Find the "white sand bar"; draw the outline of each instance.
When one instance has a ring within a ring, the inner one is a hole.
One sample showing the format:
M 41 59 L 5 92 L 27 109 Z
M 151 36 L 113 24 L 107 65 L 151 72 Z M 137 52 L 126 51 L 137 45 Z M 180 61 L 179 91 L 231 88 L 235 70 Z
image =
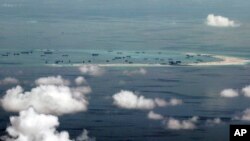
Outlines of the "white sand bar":
M 236 57 L 225 56 L 219 55 L 201 54 L 204 55 L 208 55 L 215 58 L 220 59 L 219 61 L 207 62 L 191 63 L 187 65 L 196 66 L 216 66 L 231 65 L 244 65 L 250 62 L 250 60 L 245 59 Z

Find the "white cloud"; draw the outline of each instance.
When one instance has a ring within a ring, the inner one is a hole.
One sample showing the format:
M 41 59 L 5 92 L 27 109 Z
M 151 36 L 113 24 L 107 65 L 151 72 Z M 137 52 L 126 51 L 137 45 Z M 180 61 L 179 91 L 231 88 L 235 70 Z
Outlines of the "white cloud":
M 150 111 L 147 116 L 149 119 L 156 120 L 162 120 L 164 117 L 160 114 L 156 113 L 152 111 Z
M 155 103 L 153 99 L 146 98 L 143 96 L 139 96 L 130 91 L 127 91 L 123 90 L 113 95 L 114 104 L 118 106 L 119 107 L 127 109 L 151 109 L 155 108 Z
M 197 125 L 199 121 L 199 117 L 197 116 L 193 116 L 192 118 L 185 120 L 179 120 L 171 117 L 167 118 L 166 117 L 164 121 L 163 119 L 163 122 L 166 128 L 172 130 L 190 130 L 198 128 Z M 207 126 L 212 126 L 216 125 L 221 124 L 223 123 L 221 119 L 219 118 L 216 118 L 212 119 L 207 119 L 204 124 Z
M 88 131 L 85 129 L 84 129 L 81 135 L 79 135 L 76 139 L 76 141 L 94 141 L 97 139 L 93 138 L 90 138 L 88 135 Z
M 155 98 L 154 101 L 156 105 L 160 107 L 164 107 L 168 105 L 169 103 L 163 99 L 157 98 Z
M 82 98 L 83 95 L 91 93 L 92 91 L 91 87 L 87 86 L 80 86 L 82 87 L 78 87 L 70 88 L 73 93 L 75 98 Z
M 62 131 L 60 132 L 56 129 L 59 125 L 58 117 L 52 115 L 38 114 L 33 108 L 29 108 L 29 109 L 20 112 L 18 116 L 14 116 L 10 117 L 10 125 L 6 130 L 8 134 L 8 135 L 3 136 L 2 135 L 1 140 L 6 141 L 74 141 L 74 139 L 72 140 L 70 139 L 69 134 L 67 131 Z M 82 135 L 78 137 L 76 141 L 95 141 L 87 136 L 87 132 L 85 129 Z
M 242 87 L 242 91 L 244 95 L 244 96 L 249 97 L 250 97 L 250 85 L 248 86 L 247 86 L 243 88 Z
M 221 122 L 223 121 L 219 118 L 213 118 L 215 119 L 210 119 L 206 120 L 207 125 L 212 126 L 210 125 L 215 125 L 223 123 Z
M 161 107 L 168 106 L 172 106 L 181 105 L 183 103 L 182 100 L 174 98 L 172 98 L 168 101 L 162 100 L 164 99 L 156 98 L 155 97 L 155 102 L 157 105 L 157 106 Z
M 123 74 L 128 76 L 139 75 L 143 75 L 147 74 L 147 71 L 143 68 L 142 68 L 135 70 L 131 71 L 125 70 L 127 71 L 123 71 Z
M 220 96 L 223 97 L 231 98 L 239 96 L 238 92 L 236 90 L 232 89 L 223 89 L 225 90 L 221 91 Z
M 159 107 L 171 106 L 175 106 L 181 104 L 182 102 L 181 100 L 175 99 L 171 99 L 169 102 L 164 100 L 165 99 L 157 98 L 154 99 L 150 98 L 145 98 L 145 97 L 140 95 L 136 95 L 136 94 L 130 91 L 124 90 L 122 90 L 118 93 L 114 94 L 112 98 L 113 98 L 114 102 L 115 105 L 121 108 L 130 109 L 143 109 L 141 110 L 149 109 L 153 109 L 158 106 Z
M 67 86 L 45 85 L 41 85 L 31 89 L 31 91 L 24 92 L 23 88 L 20 86 L 18 86 L 8 90 L 1 100 L 1 106 L 7 111 L 17 112 L 23 110 L 24 110 L 31 106 L 39 113 L 52 114 L 60 115 L 65 114 L 73 113 L 87 110 L 88 101 L 85 95 L 91 91 L 90 87 L 81 87 L 71 88 Z
M 81 76 L 78 76 L 75 80 L 75 82 L 77 85 L 86 84 L 87 82 L 85 78 Z
M 196 127 L 196 122 L 198 121 L 198 117 L 195 116 L 187 120 L 179 120 L 171 117 L 167 119 L 166 118 L 165 125 L 167 129 L 176 130 L 184 130 L 182 129 L 186 130 L 195 129 Z
M 104 72 L 104 70 L 100 67 L 97 65 L 84 65 L 80 67 L 79 66 L 79 71 L 83 74 L 85 74 L 95 76 L 99 76 L 103 74 Z
M 42 77 L 37 79 L 36 81 L 35 79 L 35 84 L 38 85 L 69 85 L 70 83 L 70 81 L 68 80 L 63 79 L 62 76 L 58 75 L 58 76 L 55 77 L 55 76 Z
M 239 120 L 250 121 L 250 108 L 249 108 L 245 110 L 240 114 L 242 115 L 234 117 L 234 119 Z
M 4 85 L 13 84 L 18 84 L 19 82 L 19 80 L 15 78 L 11 77 L 7 77 L 1 80 L 0 81 L 0 85 Z
M 208 26 L 219 27 L 233 27 L 237 26 L 235 22 L 236 21 L 231 20 L 226 17 L 220 16 L 219 15 L 217 16 L 213 14 L 210 14 L 207 16 L 206 23 Z
M 170 98 L 169 105 L 175 106 L 178 105 L 181 105 L 183 103 L 182 100 L 174 98 L 172 98 L 171 100 Z

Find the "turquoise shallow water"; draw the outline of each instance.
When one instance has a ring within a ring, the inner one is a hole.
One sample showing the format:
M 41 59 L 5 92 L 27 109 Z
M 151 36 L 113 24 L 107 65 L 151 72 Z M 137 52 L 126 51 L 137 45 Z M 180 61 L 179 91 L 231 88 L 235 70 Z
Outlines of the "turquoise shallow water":
M 44 49 L 46 50 L 33 50 L 17 51 L 19 50 L 13 51 L 4 51 L 0 52 L 1 56 L 0 57 L 0 62 L 2 66 L 24 65 L 28 66 L 28 65 L 32 66 L 51 65 L 73 65 L 80 64 L 78 65 L 91 64 L 150 64 L 173 65 L 186 65 L 190 63 L 211 62 L 220 60 L 208 55 L 195 54 L 190 55 L 186 53 L 182 53 L 170 51 L 162 51 L 158 50 L 150 51 L 149 50 L 145 51 L 129 51 L 117 50 L 119 51 L 113 50 L 104 51 L 98 50 L 82 50 L 74 51 L 50 50 Z

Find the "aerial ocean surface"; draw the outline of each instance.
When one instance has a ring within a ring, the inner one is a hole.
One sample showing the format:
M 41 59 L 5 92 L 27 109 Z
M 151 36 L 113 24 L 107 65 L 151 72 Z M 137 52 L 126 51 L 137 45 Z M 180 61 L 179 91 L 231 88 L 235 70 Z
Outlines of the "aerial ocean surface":
M 229 141 L 229 124 L 250 124 L 250 116 L 250 55 L 250 1 L 239 0 L 100 0 L 0 0 L 0 136 L 0 140 L 7 141 L 67 141 L 71 140 L 82 141 Z M 215 65 L 209 62 L 220 62 Z

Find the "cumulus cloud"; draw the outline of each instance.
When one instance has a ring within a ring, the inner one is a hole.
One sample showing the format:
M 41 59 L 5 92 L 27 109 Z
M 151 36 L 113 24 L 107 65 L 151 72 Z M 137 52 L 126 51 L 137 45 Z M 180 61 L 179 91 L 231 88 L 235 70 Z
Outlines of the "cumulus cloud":
M 80 76 L 79 76 L 75 79 L 75 83 L 78 85 L 79 85 L 87 83 L 86 79 L 84 77 Z
M 7 111 L 18 112 L 22 110 L 24 110 L 30 107 L 34 107 L 35 110 L 40 113 L 50 114 L 54 114 L 59 115 L 73 113 L 87 110 L 88 103 L 87 99 L 85 95 L 90 92 L 91 92 L 91 88 L 89 87 L 81 87 L 71 88 L 67 86 L 45 85 L 41 85 L 34 88 L 33 88 L 29 91 L 24 92 L 23 88 L 21 86 L 17 86 L 13 88 L 8 90 L 1 100 L 1 106 Z
M 179 120 L 171 117 L 167 119 L 166 118 L 165 125 L 167 129 L 176 130 L 189 130 L 194 129 L 196 128 L 196 124 L 198 120 L 199 117 L 197 117 L 195 116 L 187 120 Z
M 165 125 L 166 129 L 175 130 L 190 130 L 198 128 L 198 125 L 213 126 L 220 124 L 224 123 L 223 122 L 220 118 L 207 119 L 203 124 L 200 123 L 199 118 L 198 116 L 192 116 L 194 117 L 184 120 L 179 120 L 175 118 L 172 117 L 166 118 L 163 120 L 163 124 Z
M 160 114 L 153 112 L 155 111 L 150 111 L 147 116 L 149 119 L 156 120 L 162 120 L 164 117 Z
M 139 75 L 144 75 L 148 72 L 143 68 L 142 68 L 135 70 L 131 71 L 125 70 L 127 71 L 123 71 L 123 74 L 128 76 Z
M 83 95 L 91 93 L 92 91 L 91 87 L 87 86 L 80 86 L 82 87 L 78 87 L 70 88 L 73 93 L 75 98 L 82 98 Z
M 59 125 L 58 117 L 51 115 L 40 114 L 36 112 L 33 108 L 29 108 L 29 109 L 20 112 L 18 116 L 14 116 L 10 117 L 10 125 L 6 130 L 8 134 L 8 135 L 3 136 L 2 135 L 1 140 L 6 141 L 76 141 L 73 139 L 71 140 L 67 131 L 62 131 L 60 132 L 56 129 Z M 94 139 L 88 137 L 86 132 L 88 131 L 84 130 L 83 134 L 79 136 L 76 140 L 77 141 L 94 141 Z
M 121 108 L 130 109 L 140 109 L 144 110 L 149 109 L 153 109 L 158 106 L 158 107 L 173 106 L 177 105 L 182 103 L 181 100 L 175 99 L 171 99 L 169 102 L 164 100 L 165 99 L 155 98 L 156 99 L 148 98 L 143 97 L 145 96 L 138 95 L 130 91 L 124 90 L 122 90 L 118 93 L 114 94 L 112 98 L 113 98 L 114 102 L 115 105 Z
M 206 23 L 208 26 L 219 27 L 235 27 L 236 25 L 235 21 L 231 20 L 226 17 L 220 16 L 219 15 L 217 16 L 213 14 L 210 14 L 207 16 Z
M 244 95 L 244 96 L 249 97 L 250 97 L 250 85 L 248 86 L 247 86 L 243 88 L 242 87 L 242 91 Z
M 15 78 L 11 77 L 7 77 L 1 80 L 0 81 L 0 85 L 4 85 L 13 84 L 18 84 L 19 82 L 19 80 Z
M 245 110 L 238 116 L 235 116 L 234 119 L 239 120 L 250 121 L 250 108 L 249 108 Z
M 95 76 L 101 76 L 104 72 L 104 70 L 100 67 L 97 65 L 84 65 L 80 67 L 79 66 L 79 71 L 83 74 L 85 74 Z
M 162 100 L 164 99 L 156 98 L 155 97 L 155 102 L 157 106 L 161 107 L 168 106 L 172 106 L 181 105 L 183 103 L 182 100 L 174 98 L 172 98 L 168 101 Z
M 215 119 L 210 119 L 206 120 L 206 124 L 210 126 L 213 125 L 221 124 L 222 122 L 223 121 L 219 118 L 213 118 Z
M 156 105 L 160 107 L 164 107 L 168 105 L 169 103 L 163 99 L 157 98 L 155 98 L 154 101 Z
M 85 129 L 84 129 L 81 135 L 79 135 L 76 139 L 76 141 L 95 141 L 96 139 L 92 137 L 91 139 L 88 135 L 88 131 Z
M 113 95 L 114 104 L 118 106 L 119 107 L 127 109 L 152 109 L 156 107 L 155 103 L 153 99 L 146 98 L 143 96 L 139 96 L 130 91 L 123 90 Z
M 239 94 L 236 90 L 232 89 L 223 89 L 225 90 L 221 91 L 220 96 L 223 97 L 231 98 L 239 96 Z
M 36 81 L 35 79 L 35 84 L 38 85 L 69 85 L 70 83 L 70 81 L 62 78 L 63 77 L 59 75 L 55 77 L 55 76 L 42 77 L 37 79 Z

